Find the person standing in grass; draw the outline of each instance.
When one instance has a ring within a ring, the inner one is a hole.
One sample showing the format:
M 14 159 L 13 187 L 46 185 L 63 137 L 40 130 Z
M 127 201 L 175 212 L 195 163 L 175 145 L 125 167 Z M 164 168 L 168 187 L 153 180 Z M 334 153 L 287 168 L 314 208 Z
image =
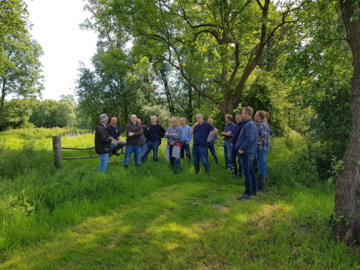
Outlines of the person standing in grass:
M 186 156 L 187 156 L 189 160 L 191 160 L 190 149 L 190 143 L 192 139 L 192 135 L 190 135 L 191 126 L 186 125 L 186 118 L 184 117 L 183 116 L 180 120 L 180 121 L 182 132 L 181 143 L 182 141 L 181 150 L 181 158 L 184 158 L 184 152 L 186 152 Z
M 267 155 L 269 148 L 270 129 L 268 124 L 266 123 L 265 118 L 266 116 L 264 111 L 260 110 L 256 112 L 255 117 L 255 121 L 257 124 L 258 135 L 259 135 L 258 145 L 257 149 L 255 153 L 256 159 L 258 163 L 259 174 L 258 179 L 258 192 L 264 192 L 265 187 L 266 183 L 267 167 Z
M 108 122 L 109 117 L 105 114 L 101 114 L 103 115 L 100 115 L 100 122 L 97 127 L 95 133 L 95 148 L 96 152 L 100 157 L 100 165 L 99 172 L 103 172 L 107 169 L 109 162 L 109 154 L 111 151 L 111 145 L 112 139 L 109 135 L 106 129 L 106 125 Z
M 142 125 L 141 118 L 137 118 L 137 123 L 141 126 L 142 126 L 143 130 L 143 135 L 141 137 L 141 156 L 144 155 L 145 152 L 147 148 L 147 139 L 148 131 L 146 126 Z
M 252 199 L 252 194 L 256 196 L 257 189 L 256 176 L 254 171 L 252 158 L 257 148 L 259 138 L 257 129 L 256 125 L 252 119 L 253 111 L 252 107 L 245 107 L 242 112 L 243 120 L 245 120 L 244 125 L 241 131 L 239 136 L 235 147 L 238 152 L 242 167 L 243 174 L 245 178 L 245 183 L 246 189 L 242 197 L 236 198 L 239 200 Z
M 151 116 L 151 123 L 152 124 L 147 127 L 148 132 L 147 133 L 147 147 L 145 152 L 142 157 L 142 162 L 145 162 L 146 159 L 151 150 L 153 150 L 153 161 L 156 162 L 158 161 L 158 150 L 159 146 L 161 143 L 161 138 L 163 138 L 165 133 L 164 129 L 161 125 L 157 124 L 157 120 L 156 116 Z
M 208 142 L 207 141 L 207 146 L 210 151 L 210 152 L 212 155 L 216 164 L 219 164 L 215 149 L 215 147 L 214 146 L 217 141 L 218 137 L 218 136 L 217 132 L 212 139 Z M 209 117 L 208 122 L 211 125 L 213 125 L 213 120 L 214 119 L 210 118 Z
M 209 176 L 210 171 L 210 167 L 208 161 L 208 141 L 213 139 L 213 137 L 217 135 L 218 131 L 216 128 L 209 123 L 204 121 L 202 113 L 197 113 L 196 118 L 197 122 L 193 126 L 190 131 L 190 135 L 194 135 L 193 146 L 192 153 L 193 151 L 193 161 L 195 169 L 195 174 L 199 173 L 199 169 L 200 159 L 201 158 L 203 164 L 206 172 Z
M 127 169 L 132 153 L 134 153 L 135 166 L 140 167 L 141 142 L 141 137 L 143 133 L 143 129 L 142 126 L 137 123 L 137 117 L 135 114 L 131 115 L 131 121 L 130 123 L 126 125 L 125 129 L 127 136 L 126 141 L 126 145 L 125 158 L 123 164 L 126 170 Z
M 121 131 L 119 127 L 117 125 L 117 119 L 116 117 L 112 117 L 111 120 L 111 124 L 106 127 L 106 129 L 111 138 L 111 153 L 117 155 L 115 156 L 119 156 L 119 153 L 117 153 L 119 150 L 123 148 L 126 144 L 126 142 L 121 140 Z
M 233 134 L 231 141 L 231 158 L 234 169 L 233 175 L 237 178 L 242 178 L 242 170 L 241 161 L 239 157 L 238 159 L 239 170 L 237 170 L 237 164 L 236 159 L 238 156 L 238 154 L 235 146 L 241 130 L 244 125 L 244 123 L 242 120 L 242 115 L 238 113 L 237 113 L 235 117 L 235 120 L 236 124 L 234 129 Z
M 168 140 L 166 150 L 166 160 L 171 162 L 170 163 L 172 168 L 175 169 L 175 162 L 176 164 L 176 169 L 177 173 L 180 173 L 180 161 L 181 141 L 182 131 L 181 127 L 178 126 L 178 122 L 177 118 L 173 117 L 171 121 L 172 126 L 168 128 L 165 134 L 165 138 L 169 139 Z
M 225 116 L 225 120 L 226 124 L 224 132 L 221 133 L 222 136 L 224 136 L 224 143 L 223 145 L 224 149 L 224 153 L 226 169 L 232 171 L 234 170 L 233 167 L 231 155 L 231 140 L 233 135 L 234 127 L 235 129 L 235 124 L 232 122 L 233 118 L 230 114 L 226 114 Z

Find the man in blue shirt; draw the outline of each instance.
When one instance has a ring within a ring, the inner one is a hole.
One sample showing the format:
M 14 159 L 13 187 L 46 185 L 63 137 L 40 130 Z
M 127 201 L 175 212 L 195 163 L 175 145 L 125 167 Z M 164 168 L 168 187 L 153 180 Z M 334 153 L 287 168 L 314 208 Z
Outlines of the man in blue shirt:
M 151 123 L 152 124 L 147 127 L 147 143 L 146 150 L 142 157 L 142 162 L 145 162 L 146 159 L 151 150 L 153 150 L 153 161 L 156 162 L 158 161 L 158 150 L 159 146 L 161 143 L 161 138 L 163 138 L 165 134 L 165 130 L 164 129 L 161 125 L 157 124 L 157 120 L 156 116 L 151 116 Z
M 207 142 L 212 139 L 213 136 L 219 132 L 215 127 L 208 123 L 203 121 L 203 116 L 200 112 L 196 116 L 197 122 L 193 126 L 190 131 L 190 135 L 194 135 L 193 146 L 192 153 L 193 151 L 193 161 L 195 168 L 195 174 L 199 173 L 199 162 L 200 162 L 199 158 L 201 158 L 203 164 L 206 172 L 209 176 L 210 171 L 210 167 L 208 161 L 208 153 Z
M 226 169 L 231 170 L 232 172 L 233 168 L 231 154 L 231 141 L 233 134 L 233 130 L 234 132 L 235 125 L 232 121 L 233 119 L 231 115 L 230 114 L 226 114 L 225 116 L 225 120 L 226 124 L 224 132 L 221 133 L 222 136 L 224 136 L 224 141 L 223 145 L 224 149 L 224 153 Z
M 255 122 L 257 123 L 257 127 L 259 138 L 258 146 L 255 155 L 256 155 L 256 159 L 258 163 L 259 174 L 258 179 L 258 192 L 264 192 L 265 187 L 266 183 L 267 167 L 267 154 L 269 149 L 270 129 L 268 124 L 265 120 L 266 115 L 264 111 L 260 110 L 256 112 L 255 117 Z
M 235 147 L 239 154 L 239 158 L 241 159 L 241 163 L 244 177 L 245 177 L 245 183 L 246 189 L 242 197 L 236 198 L 239 200 L 252 199 L 251 194 L 256 195 L 257 189 L 256 175 L 254 171 L 252 158 L 257 148 L 259 138 L 257 128 L 255 123 L 251 118 L 253 114 L 253 109 L 250 107 L 245 107 L 242 112 L 243 120 L 245 120 L 244 125 L 241 131 L 239 136 Z
M 241 130 L 244 125 L 244 123 L 242 120 L 242 115 L 238 113 L 237 113 L 235 117 L 235 120 L 236 124 L 234 129 L 233 134 L 231 141 L 231 155 L 232 163 L 234 167 L 234 170 L 233 175 L 237 178 L 242 178 L 242 170 L 241 161 L 239 157 L 238 159 L 239 170 L 237 170 L 237 165 L 236 158 L 238 157 L 237 152 L 235 146 Z
M 181 144 L 182 142 L 181 149 L 181 158 L 184 158 L 184 152 L 186 152 L 186 156 L 187 156 L 189 160 L 191 160 L 190 149 L 190 143 L 192 139 L 192 137 L 189 132 L 190 132 L 191 128 L 190 126 L 186 125 L 186 118 L 184 117 L 183 116 L 180 120 L 181 127 L 182 131 Z
M 116 117 L 112 117 L 111 120 L 111 124 L 106 127 L 106 129 L 111 138 L 111 150 L 112 154 L 119 156 L 119 153 L 117 153 L 119 150 L 123 148 L 126 144 L 126 142 L 121 140 L 121 131 L 119 127 L 117 125 L 117 119 Z
M 207 146 L 210 151 L 210 152 L 212 155 L 216 164 L 219 164 L 215 148 L 215 143 L 217 142 L 218 138 L 218 133 L 216 133 L 213 138 L 212 140 L 208 141 Z M 208 122 L 211 125 L 213 125 L 213 120 L 214 119 L 210 118 L 209 117 Z

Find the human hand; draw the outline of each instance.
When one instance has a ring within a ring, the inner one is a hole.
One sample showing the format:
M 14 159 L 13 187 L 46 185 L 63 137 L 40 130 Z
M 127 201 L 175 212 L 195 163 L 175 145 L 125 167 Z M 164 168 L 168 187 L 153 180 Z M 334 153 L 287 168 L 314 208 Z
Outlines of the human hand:
M 233 143 L 231 143 L 231 146 L 233 146 Z
M 175 136 L 176 134 L 177 133 L 172 133 L 171 136 Z
M 133 132 L 129 132 L 128 135 L 130 137 L 131 137 L 135 134 Z
M 271 141 L 269 141 L 268 144 L 271 145 Z
M 198 125 L 198 122 L 195 122 L 193 126 L 194 127 Z
M 238 153 L 239 152 L 241 154 L 243 154 L 245 152 L 239 149 Z

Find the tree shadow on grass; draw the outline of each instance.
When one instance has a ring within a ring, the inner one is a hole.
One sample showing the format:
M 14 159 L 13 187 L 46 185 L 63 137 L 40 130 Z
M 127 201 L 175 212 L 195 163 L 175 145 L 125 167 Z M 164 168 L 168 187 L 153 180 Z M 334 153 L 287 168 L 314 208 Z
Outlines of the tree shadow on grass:
M 0 267 L 7 269 L 16 268 L 39 269 L 238 269 L 324 269 L 332 267 L 341 268 L 345 262 L 347 266 L 355 265 L 357 259 L 340 248 L 331 248 L 332 243 L 319 240 L 320 246 L 309 243 L 315 237 L 310 230 L 305 233 L 294 224 L 293 205 L 274 192 L 247 202 L 235 201 L 234 186 L 226 184 L 210 187 L 203 183 L 189 183 L 159 189 L 140 201 L 128 205 L 110 215 L 90 219 L 83 223 L 70 229 L 51 242 L 43 242 L 25 249 L 16 256 L 11 258 Z M 211 205 L 215 200 L 229 206 L 228 210 L 212 209 Z M 344 256 L 337 261 L 338 256 Z M 328 248 L 329 254 L 325 252 Z

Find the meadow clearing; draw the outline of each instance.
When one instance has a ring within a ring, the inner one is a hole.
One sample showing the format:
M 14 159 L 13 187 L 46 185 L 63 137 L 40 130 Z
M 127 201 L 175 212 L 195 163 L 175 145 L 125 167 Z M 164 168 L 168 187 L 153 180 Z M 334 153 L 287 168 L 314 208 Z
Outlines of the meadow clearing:
M 329 224 L 334 205 L 334 182 L 317 182 L 316 168 L 300 154 L 306 139 L 295 133 L 283 138 L 273 138 L 269 158 L 269 187 L 266 193 L 256 196 L 253 200 L 240 202 L 235 199 L 244 192 L 244 179 L 235 179 L 225 170 L 222 145 L 218 141 L 217 148 L 220 165 L 216 165 L 210 157 L 210 178 L 201 167 L 200 174 L 195 176 L 192 161 L 182 161 L 182 174 L 174 175 L 164 158 L 164 141 L 159 150 L 159 161 L 156 165 L 150 159 L 139 168 L 135 168 L 132 160 L 126 172 L 121 163 L 111 164 L 105 174 L 97 174 L 99 159 L 64 161 L 62 169 L 56 170 L 53 165 L 52 135 L 62 135 L 62 147 L 93 147 L 94 138 L 92 134 L 80 135 L 84 132 L 67 128 L 12 130 L 0 133 L 0 269 L 360 269 L 360 251 L 358 247 L 344 244 L 334 239 Z M 64 150 L 63 156 L 87 156 L 88 152 Z M 121 157 L 111 157 L 110 161 L 121 160 Z M 226 208 L 222 209 L 211 207 L 220 204 Z

